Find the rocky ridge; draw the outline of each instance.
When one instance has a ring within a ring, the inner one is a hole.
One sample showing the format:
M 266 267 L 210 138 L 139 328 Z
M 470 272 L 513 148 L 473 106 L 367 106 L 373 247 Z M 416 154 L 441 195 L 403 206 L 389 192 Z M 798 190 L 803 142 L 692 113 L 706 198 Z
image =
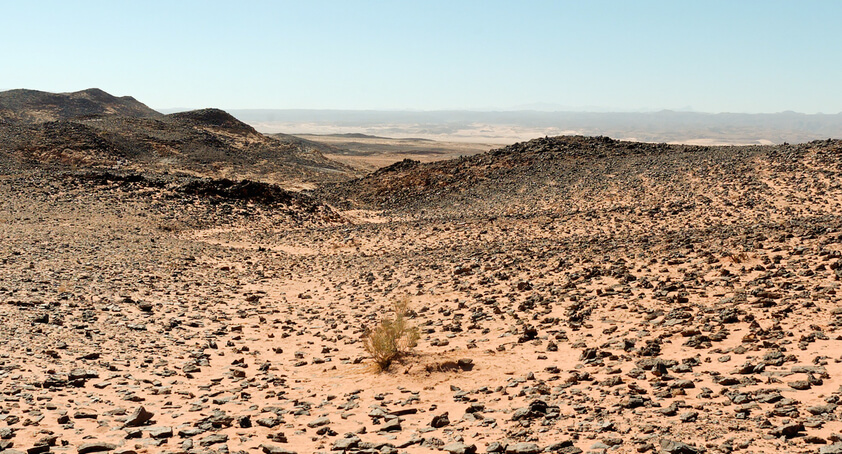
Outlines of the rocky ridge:
M 115 97 L 99 89 L 94 88 L 71 93 L 51 93 L 33 90 L 19 89 L 0 92 L 0 118 L 9 119 L 30 123 L 38 123 L 71 119 L 94 115 L 112 115 L 136 118 L 161 118 L 162 114 L 148 107 L 130 96 L 120 97 Z
M 261 134 L 222 110 L 207 109 L 164 115 L 154 111 L 130 98 L 115 98 L 100 90 L 92 89 L 70 94 L 55 94 L 18 90 L 0 93 L 0 159 L 32 165 L 43 164 L 152 173 L 159 174 L 177 172 L 187 175 L 239 179 L 248 178 L 300 188 L 327 181 L 341 181 L 358 175 L 354 169 L 325 158 L 315 146 L 303 147 L 297 141 L 276 139 Z

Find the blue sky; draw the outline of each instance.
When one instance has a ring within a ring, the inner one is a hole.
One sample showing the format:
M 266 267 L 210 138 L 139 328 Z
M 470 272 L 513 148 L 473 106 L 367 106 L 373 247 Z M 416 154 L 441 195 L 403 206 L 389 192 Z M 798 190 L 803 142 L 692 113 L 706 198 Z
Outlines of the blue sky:
M 541 106 L 548 109 L 625 111 L 691 108 L 702 112 L 841 112 L 842 104 L 842 1 L 677 1 L 495 1 L 362 1 L 347 0 L 327 1 L 35 1 L 0 3 L 0 89 L 23 88 L 62 92 L 97 87 L 116 95 L 131 95 L 154 108 L 185 107 L 439 110 L 444 109 L 501 110 Z

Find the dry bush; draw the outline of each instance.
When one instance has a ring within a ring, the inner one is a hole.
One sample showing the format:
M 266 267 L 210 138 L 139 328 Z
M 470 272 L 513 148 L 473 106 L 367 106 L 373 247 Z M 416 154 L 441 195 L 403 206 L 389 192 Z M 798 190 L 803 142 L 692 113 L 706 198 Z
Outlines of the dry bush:
M 157 227 L 160 231 L 178 234 L 185 230 L 186 230 L 186 226 L 181 222 L 173 220 L 166 220 L 159 223 Z
M 733 264 L 739 264 L 749 260 L 750 257 L 744 252 L 734 253 L 736 252 L 727 252 L 722 255 L 726 260 L 730 260 Z
M 367 329 L 363 337 L 365 350 L 370 354 L 381 371 L 387 370 L 393 361 L 409 352 L 416 346 L 420 336 L 418 328 L 410 325 L 406 317 L 408 310 L 409 299 L 406 297 L 394 302 L 393 309 L 394 313 L 393 317 L 383 319 L 374 329 Z
M 346 248 L 358 248 L 361 246 L 361 242 L 355 238 L 349 238 L 339 241 L 335 241 L 330 243 L 330 249 L 335 250 Z

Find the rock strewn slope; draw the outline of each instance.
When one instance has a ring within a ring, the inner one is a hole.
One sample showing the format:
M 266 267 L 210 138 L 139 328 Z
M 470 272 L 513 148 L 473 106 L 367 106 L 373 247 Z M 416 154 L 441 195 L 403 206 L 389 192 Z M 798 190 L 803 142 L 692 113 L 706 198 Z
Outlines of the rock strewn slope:
M 430 207 L 459 206 L 453 212 L 475 211 L 487 213 L 497 205 L 499 209 L 513 208 L 520 212 L 535 212 L 545 206 L 537 202 L 549 199 L 558 210 L 584 209 L 584 205 L 672 199 L 672 203 L 693 203 L 694 197 L 704 201 L 708 194 L 723 193 L 722 178 L 743 182 L 758 177 L 757 167 L 775 167 L 811 154 L 814 149 L 820 154 L 836 154 L 840 147 L 840 141 L 821 141 L 797 145 L 729 147 L 709 147 L 623 142 L 604 137 L 561 136 L 533 140 L 462 159 L 422 164 L 415 161 L 405 160 L 347 184 L 328 187 L 323 193 L 337 203 L 360 207 L 397 209 L 409 212 Z

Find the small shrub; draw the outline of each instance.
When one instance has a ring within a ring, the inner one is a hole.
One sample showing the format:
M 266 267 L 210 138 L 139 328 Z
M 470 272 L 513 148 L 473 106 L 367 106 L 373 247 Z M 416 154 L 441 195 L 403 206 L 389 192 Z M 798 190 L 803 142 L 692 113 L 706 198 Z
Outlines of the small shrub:
M 736 252 L 727 252 L 722 255 L 730 261 L 735 264 L 739 264 L 749 260 L 750 257 L 744 252 L 734 253 Z
M 177 221 L 164 221 L 158 224 L 158 229 L 165 232 L 173 233 L 177 234 L 185 230 L 185 226 L 181 222 Z
M 418 328 L 410 325 L 406 317 L 408 310 L 409 298 L 404 298 L 395 302 L 393 308 L 395 315 L 391 318 L 385 318 L 373 329 L 367 329 L 363 337 L 365 350 L 370 354 L 381 371 L 387 370 L 393 361 L 410 352 L 416 346 L 420 336 Z

